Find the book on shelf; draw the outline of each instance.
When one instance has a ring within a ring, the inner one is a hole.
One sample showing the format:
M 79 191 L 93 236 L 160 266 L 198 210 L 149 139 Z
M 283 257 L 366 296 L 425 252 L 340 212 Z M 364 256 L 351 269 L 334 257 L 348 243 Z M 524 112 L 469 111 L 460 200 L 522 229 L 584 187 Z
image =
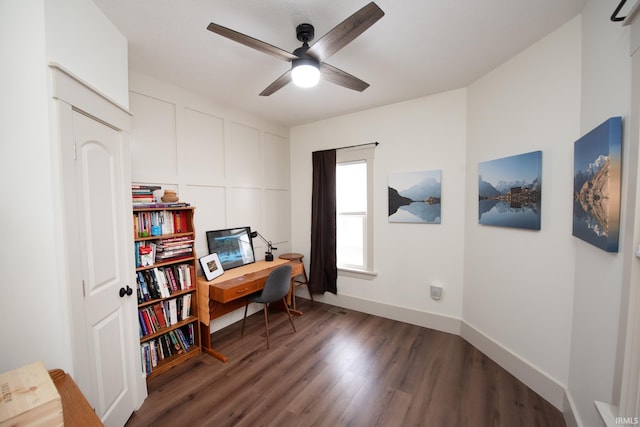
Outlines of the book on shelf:
M 141 328 L 143 332 L 142 336 L 146 336 L 151 334 L 155 332 L 150 319 L 146 310 L 140 310 L 139 313 L 139 319 Z
M 132 202 L 134 205 L 139 204 L 143 204 L 154 203 L 155 201 L 155 197 L 151 194 L 148 195 L 144 194 L 134 194 L 132 197 Z
M 140 332 L 140 336 L 142 337 L 148 335 L 149 335 L 149 330 L 146 324 L 142 311 L 138 311 L 139 318 Z
M 176 211 L 173 216 L 175 233 L 178 233 L 187 232 L 186 212 L 182 211 Z
M 189 318 L 191 314 L 191 294 L 185 294 L 183 297 L 183 320 Z
M 171 267 L 167 267 L 169 268 L 166 268 L 165 272 L 169 280 L 170 288 L 173 291 L 171 292 L 180 290 L 178 283 L 176 281 L 174 273 L 174 269 Z
M 159 351 L 161 360 L 162 360 L 170 356 L 170 355 L 166 346 L 166 343 L 163 335 L 163 336 L 159 337 L 157 342 L 157 346 Z
M 163 328 L 167 326 L 167 322 L 165 317 L 164 308 L 162 304 L 158 303 L 153 305 L 153 309 L 159 322 L 160 327 Z
M 142 343 L 140 347 L 140 352 L 141 362 L 142 372 L 145 377 L 149 375 L 150 371 L 147 365 L 147 354 L 148 343 Z
M 154 333 L 158 331 L 160 329 L 158 320 L 156 319 L 155 314 L 151 308 L 148 307 L 143 310 L 143 318 L 144 316 L 146 322 L 148 322 L 150 333 Z
M 167 301 L 169 309 L 169 313 L 170 323 L 172 325 L 178 323 L 177 302 L 178 301 L 174 298 Z
M 142 294 L 143 301 L 147 301 L 151 300 L 151 295 L 148 288 L 146 280 L 142 272 L 138 272 L 137 275 L 137 283 L 141 291 L 140 293 Z
M 174 330 L 170 331 L 150 340 L 140 344 L 140 348 L 142 371 L 145 376 L 149 376 L 158 365 L 164 360 L 173 356 L 186 353 L 196 344 L 195 335 L 195 329 L 193 324 L 188 324 Z
M 160 239 L 156 241 L 156 248 L 159 253 L 166 250 L 172 250 L 186 248 L 192 248 L 194 241 L 192 237 L 186 236 L 181 237 L 164 239 Z
M 147 242 L 138 246 L 139 261 L 139 265 L 144 267 L 153 265 L 156 256 L 156 252 L 155 243 L 151 242 Z
M 174 349 L 177 354 L 181 354 L 184 350 L 180 344 L 179 340 L 176 336 L 175 331 L 171 330 L 168 334 Z
M 193 323 L 184 326 L 180 329 L 184 332 L 183 333 L 187 339 L 190 346 L 196 345 L 195 344 L 195 336 L 194 338 L 195 331 Z
M 156 262 L 169 262 L 173 260 L 177 260 L 191 256 L 193 250 L 190 249 L 186 250 L 180 250 L 172 251 L 156 255 Z
M 142 273 L 146 280 L 149 291 L 152 299 L 158 299 L 162 298 L 162 296 L 159 285 L 157 281 L 155 276 L 151 270 L 146 270 L 142 272 Z
M 155 341 L 151 341 L 150 343 L 151 351 L 151 366 L 153 367 L 157 366 L 158 362 L 158 354 Z
M 151 191 L 160 190 L 162 187 L 158 185 L 154 185 L 136 184 L 132 184 L 131 187 L 132 191 Z
M 188 207 L 190 206 L 190 203 L 180 202 L 152 202 L 150 203 L 134 203 L 133 206 L 134 209 L 152 209 L 156 208 L 165 209 Z
M 171 295 L 168 288 L 166 275 L 164 273 L 164 269 L 160 269 L 156 267 L 151 270 L 151 274 L 153 275 L 154 279 L 157 284 L 158 288 L 161 298 L 166 298 Z
M 189 350 L 190 345 L 189 345 L 188 341 L 180 328 L 179 328 L 175 330 L 175 332 L 181 344 L 185 351 L 186 352 L 190 351 Z

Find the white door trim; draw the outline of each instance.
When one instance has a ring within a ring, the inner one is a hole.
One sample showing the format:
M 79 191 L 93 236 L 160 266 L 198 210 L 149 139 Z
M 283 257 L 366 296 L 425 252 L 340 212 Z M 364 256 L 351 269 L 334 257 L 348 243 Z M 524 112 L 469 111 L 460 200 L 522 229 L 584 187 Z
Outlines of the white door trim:
M 131 113 L 126 109 L 57 64 L 50 64 L 51 76 L 51 95 L 54 100 L 53 110 L 57 116 L 53 122 L 54 160 L 59 164 L 53 169 L 61 171 L 62 166 L 60 162 L 62 147 L 61 135 L 72 135 L 71 122 L 72 111 L 77 111 L 119 131 L 124 154 L 122 161 L 122 182 L 130 182 L 129 134 L 131 129 Z M 88 389 L 90 380 L 89 365 L 85 359 L 87 344 L 84 332 L 84 315 L 82 309 L 82 297 L 72 292 L 72 285 L 80 273 L 74 270 L 72 260 L 66 259 L 62 268 L 69 306 L 69 314 L 72 358 L 72 374 L 83 391 Z M 139 408 L 147 395 L 146 381 L 139 370 L 139 355 L 134 351 L 130 356 L 130 372 L 135 408 Z M 133 238 L 131 233 L 124 233 L 123 238 L 129 264 L 126 269 L 131 272 L 133 285 L 135 283 L 133 259 Z M 64 239 L 66 235 L 65 215 L 70 214 L 60 205 L 59 226 L 63 230 L 60 234 L 64 253 L 68 255 L 69 245 Z M 137 350 L 139 346 L 139 338 L 136 333 L 137 329 L 137 319 L 132 316 L 136 323 L 131 324 L 129 329 L 130 335 L 127 339 L 132 343 L 132 349 Z M 124 217 L 129 219 L 125 225 L 132 229 L 130 212 L 126 212 Z M 136 298 L 129 298 L 132 312 L 136 310 Z M 63 182 L 60 186 L 61 199 L 65 191 Z

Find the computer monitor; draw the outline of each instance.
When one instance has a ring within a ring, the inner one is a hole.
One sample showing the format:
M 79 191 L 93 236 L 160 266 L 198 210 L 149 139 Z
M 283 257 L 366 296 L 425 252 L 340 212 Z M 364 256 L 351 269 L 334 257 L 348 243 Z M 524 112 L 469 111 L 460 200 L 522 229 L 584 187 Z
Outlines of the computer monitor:
M 255 262 L 255 258 L 250 227 L 241 227 L 207 231 L 206 233 L 209 253 L 217 253 L 223 270 L 227 270 Z

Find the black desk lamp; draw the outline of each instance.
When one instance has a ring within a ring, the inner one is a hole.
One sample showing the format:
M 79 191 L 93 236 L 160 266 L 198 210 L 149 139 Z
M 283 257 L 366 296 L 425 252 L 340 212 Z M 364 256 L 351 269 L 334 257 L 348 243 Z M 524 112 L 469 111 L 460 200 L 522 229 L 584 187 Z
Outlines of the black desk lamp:
M 252 231 L 254 232 L 251 232 L 251 238 L 253 238 L 260 237 L 267 245 L 267 250 L 265 253 L 265 261 L 269 261 L 269 262 L 274 260 L 274 257 L 272 253 L 272 250 L 277 250 L 277 248 L 272 246 L 272 242 L 265 239 L 261 234 L 256 231 Z

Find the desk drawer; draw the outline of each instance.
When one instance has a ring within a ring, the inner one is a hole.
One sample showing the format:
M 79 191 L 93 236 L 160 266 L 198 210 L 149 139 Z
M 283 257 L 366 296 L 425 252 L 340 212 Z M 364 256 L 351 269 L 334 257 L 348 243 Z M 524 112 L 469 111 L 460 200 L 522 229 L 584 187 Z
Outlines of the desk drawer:
M 264 281 L 260 282 L 256 281 L 247 282 L 238 284 L 238 285 L 222 289 L 218 288 L 213 288 L 214 292 L 213 299 L 220 302 L 225 303 L 238 299 L 258 291 L 262 289 L 264 285 Z

